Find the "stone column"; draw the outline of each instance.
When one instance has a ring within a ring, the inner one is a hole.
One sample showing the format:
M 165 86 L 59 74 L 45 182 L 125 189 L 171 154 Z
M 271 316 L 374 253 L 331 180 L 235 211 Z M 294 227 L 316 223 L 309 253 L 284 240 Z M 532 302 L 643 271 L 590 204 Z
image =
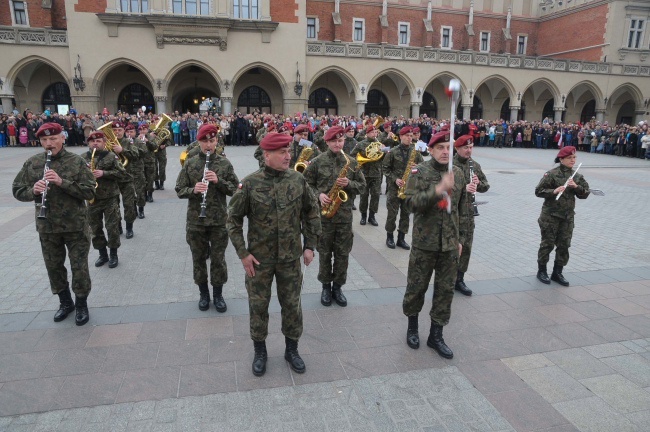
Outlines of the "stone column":
M 2 108 L 4 114 L 11 114 L 13 109 L 12 101 L 13 95 L 4 95 L 0 96 Z
M 421 103 L 419 102 L 411 102 L 411 117 L 414 118 L 418 118 L 420 114 L 420 109 Z
M 564 108 L 562 107 L 554 107 L 554 122 L 556 123 L 560 123 L 562 120 L 562 114 L 564 110 Z
M 366 101 L 361 101 L 357 100 L 356 102 L 357 108 L 357 115 L 360 116 L 365 111 L 365 107 Z
M 473 104 L 462 104 L 463 112 L 463 119 L 470 119 L 471 113 L 471 109 L 473 106 Z
M 602 123 L 603 123 L 604 119 L 605 109 L 598 109 L 594 112 L 596 112 L 596 121 Z
M 156 113 L 159 114 L 167 112 L 167 108 L 166 104 L 168 97 L 165 95 L 155 95 L 154 98 L 156 102 Z
M 226 114 L 227 115 L 232 113 L 232 97 L 222 97 L 220 98 L 221 102 L 222 114 Z
M 86 113 L 93 114 L 96 112 L 101 112 L 104 107 L 100 107 L 100 99 L 99 95 L 75 94 L 77 95 L 71 95 L 72 105 L 74 106 L 78 113 Z
M 516 122 L 517 121 L 518 113 L 520 107 L 518 106 L 510 106 L 510 123 Z

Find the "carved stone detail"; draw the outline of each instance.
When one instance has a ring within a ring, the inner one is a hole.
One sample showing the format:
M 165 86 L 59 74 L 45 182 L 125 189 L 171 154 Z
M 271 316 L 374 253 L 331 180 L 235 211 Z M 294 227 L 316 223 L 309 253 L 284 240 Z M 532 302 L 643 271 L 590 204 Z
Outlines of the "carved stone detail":
M 154 96 L 154 100 L 157 102 L 166 102 L 168 98 L 167 96 Z
M 171 44 L 194 45 L 217 45 L 221 51 L 227 51 L 227 43 L 226 39 L 219 36 L 213 37 L 197 37 L 179 36 L 157 35 L 156 37 L 158 49 L 164 47 L 165 43 Z

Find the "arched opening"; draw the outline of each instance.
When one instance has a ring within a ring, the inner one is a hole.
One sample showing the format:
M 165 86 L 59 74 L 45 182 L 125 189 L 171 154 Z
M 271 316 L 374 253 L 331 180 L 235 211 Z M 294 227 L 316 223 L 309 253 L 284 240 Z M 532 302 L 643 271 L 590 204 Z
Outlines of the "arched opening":
M 138 83 L 131 83 L 122 89 L 118 97 L 118 110 L 124 113 L 136 114 L 141 107 L 146 107 L 146 112 L 155 112 L 155 104 L 153 96 L 149 90 L 144 86 Z
M 331 93 L 329 97 L 329 102 L 322 103 L 325 98 L 311 92 L 308 102 L 308 108 L 311 113 L 317 112 L 319 114 L 326 111 L 330 114 L 337 113 L 351 114 L 353 113 L 357 114 L 357 107 L 356 103 L 355 90 L 358 86 L 350 74 L 345 70 L 334 66 L 317 73 L 309 84 L 308 88 L 317 91 L 321 89 L 325 89 Z M 336 106 L 332 106 L 333 97 L 336 101 Z M 316 99 L 322 102 L 317 102 L 311 99 L 316 95 Z
M 592 99 L 584 105 L 580 117 L 580 122 L 584 124 L 585 123 L 589 122 L 593 118 L 595 118 L 596 112 L 596 103 L 595 99 Z
M 623 124 L 632 125 L 634 122 L 634 117 L 636 108 L 636 104 L 632 101 L 628 101 L 623 103 L 620 108 L 617 115 L 617 124 Z
M 43 112 L 46 110 L 50 110 L 50 112 L 57 112 L 60 114 L 67 114 L 72 103 L 68 84 L 61 82 L 57 82 L 47 87 L 43 93 L 41 106 Z
M 450 117 L 451 109 L 451 102 L 449 98 L 445 93 L 452 79 L 458 79 L 460 78 L 450 72 L 443 72 L 433 77 L 424 87 L 423 90 L 424 90 L 420 112 L 425 113 L 429 116 L 438 119 L 447 119 Z M 427 110 L 433 107 L 435 107 L 436 113 L 427 114 Z M 461 94 L 465 91 L 465 87 L 461 80 Z M 432 106 L 428 95 L 433 99 L 434 105 Z M 461 110 L 461 118 L 462 116 L 462 108 Z
M 641 109 L 642 105 L 638 105 L 643 102 L 643 94 L 637 87 L 630 83 L 626 83 L 618 87 L 612 92 L 608 103 L 611 108 L 611 113 L 616 113 L 615 121 L 618 123 L 632 124 L 636 122 L 636 110 Z
M 593 108 L 592 113 L 587 120 L 588 122 L 591 118 L 591 116 L 595 116 L 595 100 L 602 100 L 602 95 L 599 88 L 593 83 L 589 81 L 583 81 L 574 86 L 567 95 L 565 103 L 568 121 L 572 122 L 583 121 L 583 113 L 584 109 L 589 103 L 593 101 Z
M 420 114 L 422 115 L 426 114 L 430 118 L 438 118 L 438 106 L 437 102 L 435 98 L 432 94 L 427 91 L 425 91 L 422 98 L 422 104 L 420 108 Z
M 381 90 L 373 89 L 368 92 L 367 102 L 364 109 L 366 115 L 370 115 L 375 114 L 380 116 L 385 117 L 389 116 L 390 110 L 389 102 L 385 95 Z
M 318 115 L 338 115 L 338 102 L 335 95 L 331 91 L 326 88 L 318 88 L 309 95 L 308 106 L 310 112 L 314 112 Z
M 238 112 L 249 113 L 257 112 L 262 113 L 270 113 L 272 105 L 271 99 L 265 90 L 258 86 L 249 86 L 240 93 L 237 104 Z
M 196 65 L 189 65 L 175 72 L 169 83 L 168 92 L 171 96 L 171 103 L 172 111 L 177 111 L 181 113 L 191 112 L 192 113 L 211 111 L 218 111 L 220 93 L 218 83 L 213 74 L 204 68 Z
M 483 104 L 481 100 L 478 96 L 473 96 L 473 104 L 470 110 L 470 118 L 467 120 L 477 120 L 483 118 Z M 464 118 L 463 113 L 462 100 L 459 101 L 457 108 L 456 118 L 463 120 Z
M 504 102 L 501 107 L 500 114 L 500 118 L 510 122 L 510 98 L 507 98 Z M 524 101 L 522 101 L 519 109 L 517 115 L 517 121 L 522 121 L 526 120 L 526 105 Z
M 550 122 L 554 122 L 555 111 L 554 108 L 554 100 L 552 99 L 548 101 L 547 102 L 544 107 L 542 113 L 542 120 L 547 118 Z M 565 121 L 566 113 L 566 109 L 564 110 L 562 112 L 561 117 L 561 121 L 564 122 Z M 566 104 L 565 107 L 566 108 Z
M 495 119 L 500 118 L 504 120 L 510 120 L 510 111 L 508 105 L 507 112 L 504 118 L 504 106 L 512 94 L 514 94 L 512 85 L 505 77 L 496 75 L 487 78 L 480 83 L 476 88 L 475 95 L 482 101 L 486 101 L 485 112 L 482 118 L 488 118 Z
M 558 97 L 560 93 L 555 83 L 545 78 L 541 78 L 531 82 L 521 95 L 521 105 L 526 107 L 524 120 L 531 121 L 535 121 L 542 120 L 547 117 L 552 121 L 554 116 L 553 109 L 554 100 Z

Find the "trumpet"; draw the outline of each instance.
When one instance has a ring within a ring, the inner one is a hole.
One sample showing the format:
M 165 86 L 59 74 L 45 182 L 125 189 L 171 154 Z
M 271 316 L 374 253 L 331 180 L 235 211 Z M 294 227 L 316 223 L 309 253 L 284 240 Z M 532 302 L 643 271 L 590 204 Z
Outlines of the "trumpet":
M 202 193 L 202 197 L 201 208 L 199 218 L 202 219 L 206 218 L 207 198 L 207 189 Z M 209 185 L 209 183 L 206 179 L 206 175 L 209 169 L 209 161 L 210 153 L 209 149 L 206 153 L 206 159 L 202 181 L 203 184 Z
M 43 180 L 45 180 L 46 185 L 45 189 L 42 193 L 42 197 L 41 201 L 40 210 L 37 218 L 42 219 L 47 219 L 47 193 L 49 185 L 49 181 L 45 179 L 45 175 L 50 169 L 52 150 L 47 150 L 47 156 L 43 174 Z

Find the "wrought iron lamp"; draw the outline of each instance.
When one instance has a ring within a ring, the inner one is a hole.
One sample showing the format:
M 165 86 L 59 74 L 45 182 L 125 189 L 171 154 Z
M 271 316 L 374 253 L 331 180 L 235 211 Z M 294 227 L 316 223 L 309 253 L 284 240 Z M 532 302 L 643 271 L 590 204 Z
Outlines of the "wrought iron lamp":
M 84 91 L 86 86 L 82 76 L 81 68 L 80 63 L 80 55 L 78 55 L 78 59 L 77 64 L 74 69 L 75 73 L 75 75 L 73 79 L 73 84 L 76 91 L 80 91 L 82 92 Z
M 300 80 L 299 66 L 297 61 L 296 83 L 294 87 L 294 91 L 297 96 L 301 96 L 303 90 L 303 86 Z

